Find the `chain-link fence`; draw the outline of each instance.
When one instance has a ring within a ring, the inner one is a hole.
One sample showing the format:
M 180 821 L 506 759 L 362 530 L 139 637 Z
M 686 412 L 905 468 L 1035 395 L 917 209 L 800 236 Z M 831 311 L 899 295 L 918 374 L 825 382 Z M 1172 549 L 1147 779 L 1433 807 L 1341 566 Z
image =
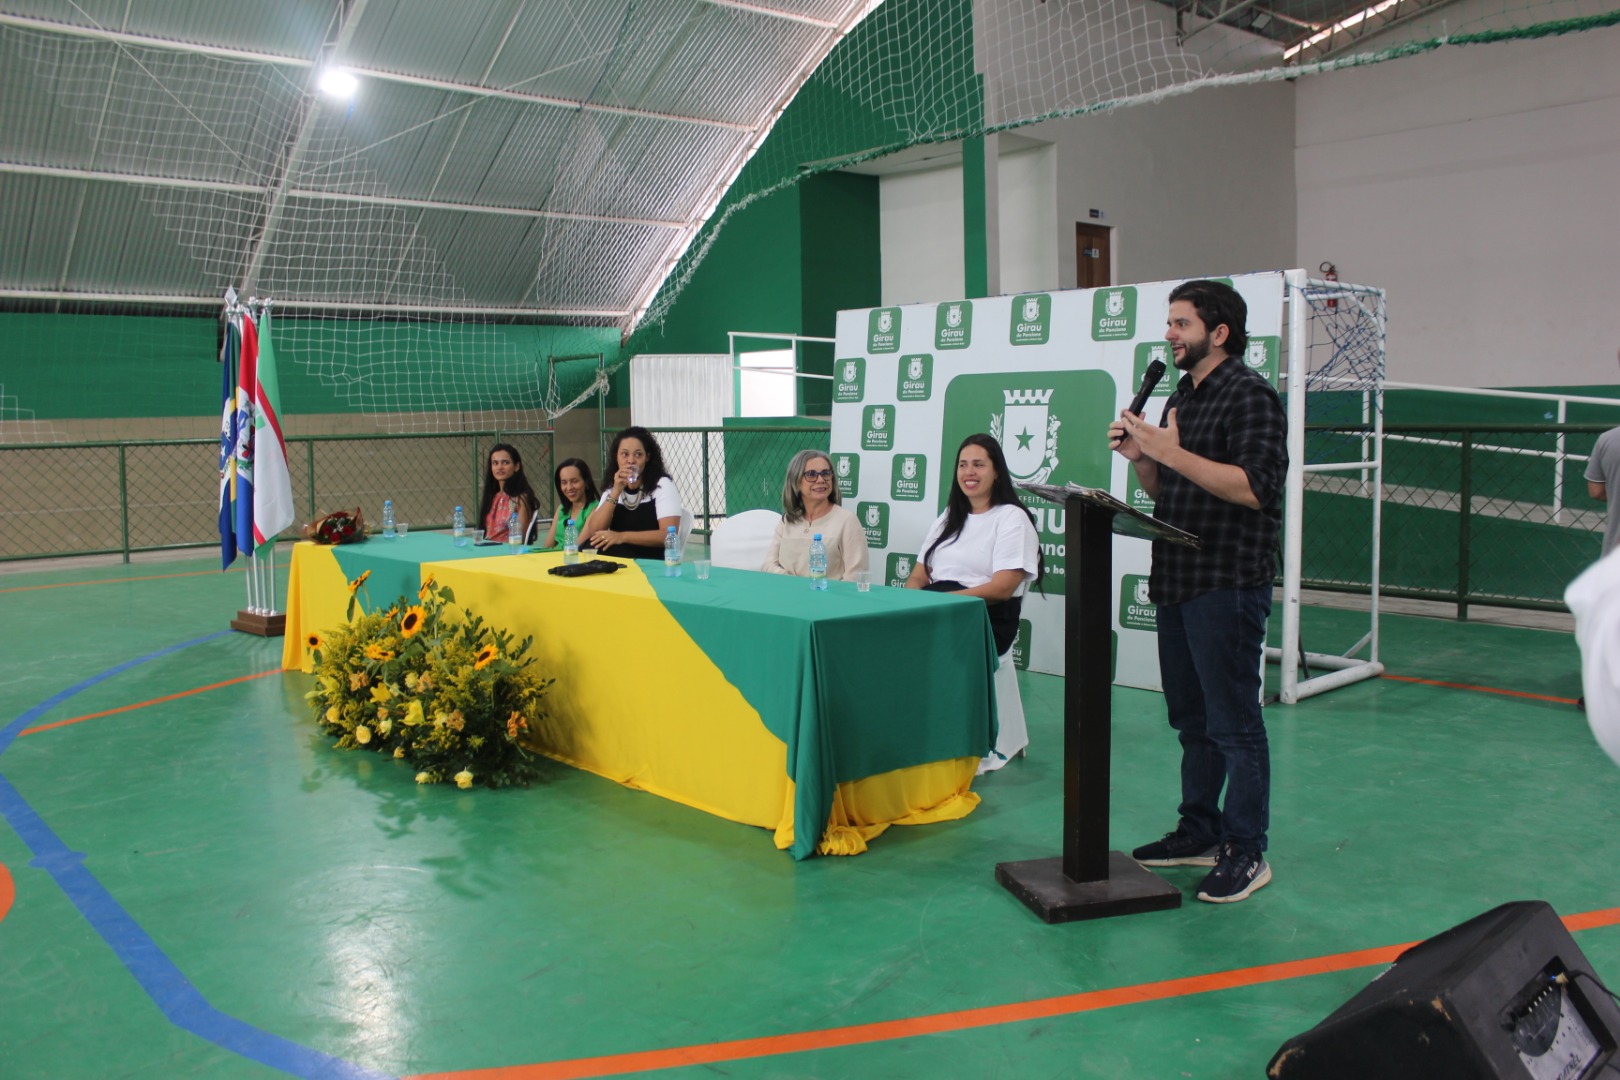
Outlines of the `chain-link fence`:
M 1385 595 L 1457 603 L 1459 617 L 1466 617 L 1469 604 L 1563 610 L 1563 588 L 1600 555 L 1606 508 L 1588 496 L 1584 474 L 1587 455 L 1604 425 L 1386 425 L 1381 520 L 1381 591 Z M 1311 475 L 1306 484 L 1302 584 L 1308 587 L 1362 592 L 1369 585 L 1372 567 L 1371 472 Z M 1312 426 L 1307 437 L 1307 460 L 1352 461 L 1373 454 L 1365 428 Z
M 829 450 L 830 429 L 828 424 L 783 426 L 757 425 L 716 428 L 660 428 L 652 431 L 663 454 L 665 466 L 681 492 L 683 505 L 695 515 L 695 529 L 707 533 L 718 519 L 758 507 L 780 512 L 782 488 L 788 463 L 800 449 Z M 616 430 L 602 430 L 603 481 L 613 472 L 606 453 Z
M 123 553 L 217 546 L 219 501 L 218 439 L 0 446 L 0 561 L 71 555 Z M 518 449 L 543 513 L 549 515 L 555 498 L 552 483 L 552 432 L 486 432 L 419 436 L 311 436 L 286 440 L 297 523 L 281 535 L 295 538 L 309 519 L 334 510 L 361 507 L 369 521 L 379 523 L 382 500 L 393 499 L 397 519 L 421 528 L 448 528 L 455 505 L 466 505 L 470 517 L 477 513 L 489 446 L 505 441 Z

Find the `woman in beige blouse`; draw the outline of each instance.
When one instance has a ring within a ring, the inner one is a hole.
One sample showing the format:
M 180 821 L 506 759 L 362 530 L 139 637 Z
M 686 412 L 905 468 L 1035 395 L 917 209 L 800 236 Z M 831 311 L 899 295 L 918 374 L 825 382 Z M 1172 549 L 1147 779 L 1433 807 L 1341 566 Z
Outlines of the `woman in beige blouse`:
M 853 580 L 856 573 L 868 569 L 868 547 L 866 537 L 854 514 L 842 507 L 830 460 L 824 452 L 806 449 L 797 453 L 791 461 L 786 474 L 782 496 L 783 520 L 778 524 L 762 569 L 768 572 L 808 577 L 808 558 L 812 536 L 820 534 L 827 556 L 827 577 L 836 580 Z

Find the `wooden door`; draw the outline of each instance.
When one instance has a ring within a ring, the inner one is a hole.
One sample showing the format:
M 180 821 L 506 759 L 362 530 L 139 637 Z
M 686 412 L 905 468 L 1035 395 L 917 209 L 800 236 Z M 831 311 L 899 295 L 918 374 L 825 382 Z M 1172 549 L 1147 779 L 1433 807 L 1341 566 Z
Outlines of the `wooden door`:
M 1077 288 L 1096 288 L 1111 285 L 1111 227 L 1078 222 L 1076 227 L 1077 241 Z

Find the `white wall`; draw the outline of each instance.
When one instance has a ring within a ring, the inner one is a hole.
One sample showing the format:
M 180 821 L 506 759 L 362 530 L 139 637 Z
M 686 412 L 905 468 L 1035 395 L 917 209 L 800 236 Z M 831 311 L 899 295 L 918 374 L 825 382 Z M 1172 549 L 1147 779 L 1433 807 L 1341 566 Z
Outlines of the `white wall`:
M 1314 270 L 1323 259 L 1336 262 L 1342 279 L 1383 286 L 1389 293 L 1389 376 L 1398 381 L 1501 387 L 1613 383 L 1620 330 L 1611 316 L 1620 265 L 1620 27 L 1537 41 L 1457 48 L 1299 81 L 1297 87 L 1298 263 Z
M 1103 210 L 1102 224 L 1113 227 L 1114 283 L 1124 283 L 1285 268 L 1294 265 L 1293 88 L 1287 83 L 1209 90 L 1167 101 L 1017 129 L 1018 136 L 1048 145 L 1001 155 L 999 181 L 1001 293 L 1076 287 L 1075 224 L 1088 221 L 1091 208 Z M 956 298 L 963 294 L 963 240 L 960 159 L 952 166 L 881 177 L 880 204 L 884 305 Z

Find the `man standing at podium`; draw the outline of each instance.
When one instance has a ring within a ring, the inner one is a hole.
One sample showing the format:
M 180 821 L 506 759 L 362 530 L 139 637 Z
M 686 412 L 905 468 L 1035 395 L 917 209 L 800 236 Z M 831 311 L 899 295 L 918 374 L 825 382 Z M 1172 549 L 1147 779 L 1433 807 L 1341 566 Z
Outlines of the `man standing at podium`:
M 1174 831 L 1131 852 L 1145 866 L 1213 866 L 1196 893 L 1200 900 L 1223 904 L 1243 900 L 1272 879 L 1266 858 L 1270 784 L 1269 748 L 1260 705 L 1262 654 L 1270 606 L 1287 459 L 1285 414 L 1274 388 L 1245 364 L 1247 305 L 1233 287 L 1196 279 L 1171 292 L 1166 334 L 1180 378 L 1158 426 L 1125 409 L 1109 430 L 1111 446 L 1131 463 L 1142 488 L 1155 501 L 1155 518 L 1202 538 L 1200 549 L 1155 541 L 1149 588 L 1157 610 L 1159 660 L 1169 720 L 1182 745 L 1180 818 Z

